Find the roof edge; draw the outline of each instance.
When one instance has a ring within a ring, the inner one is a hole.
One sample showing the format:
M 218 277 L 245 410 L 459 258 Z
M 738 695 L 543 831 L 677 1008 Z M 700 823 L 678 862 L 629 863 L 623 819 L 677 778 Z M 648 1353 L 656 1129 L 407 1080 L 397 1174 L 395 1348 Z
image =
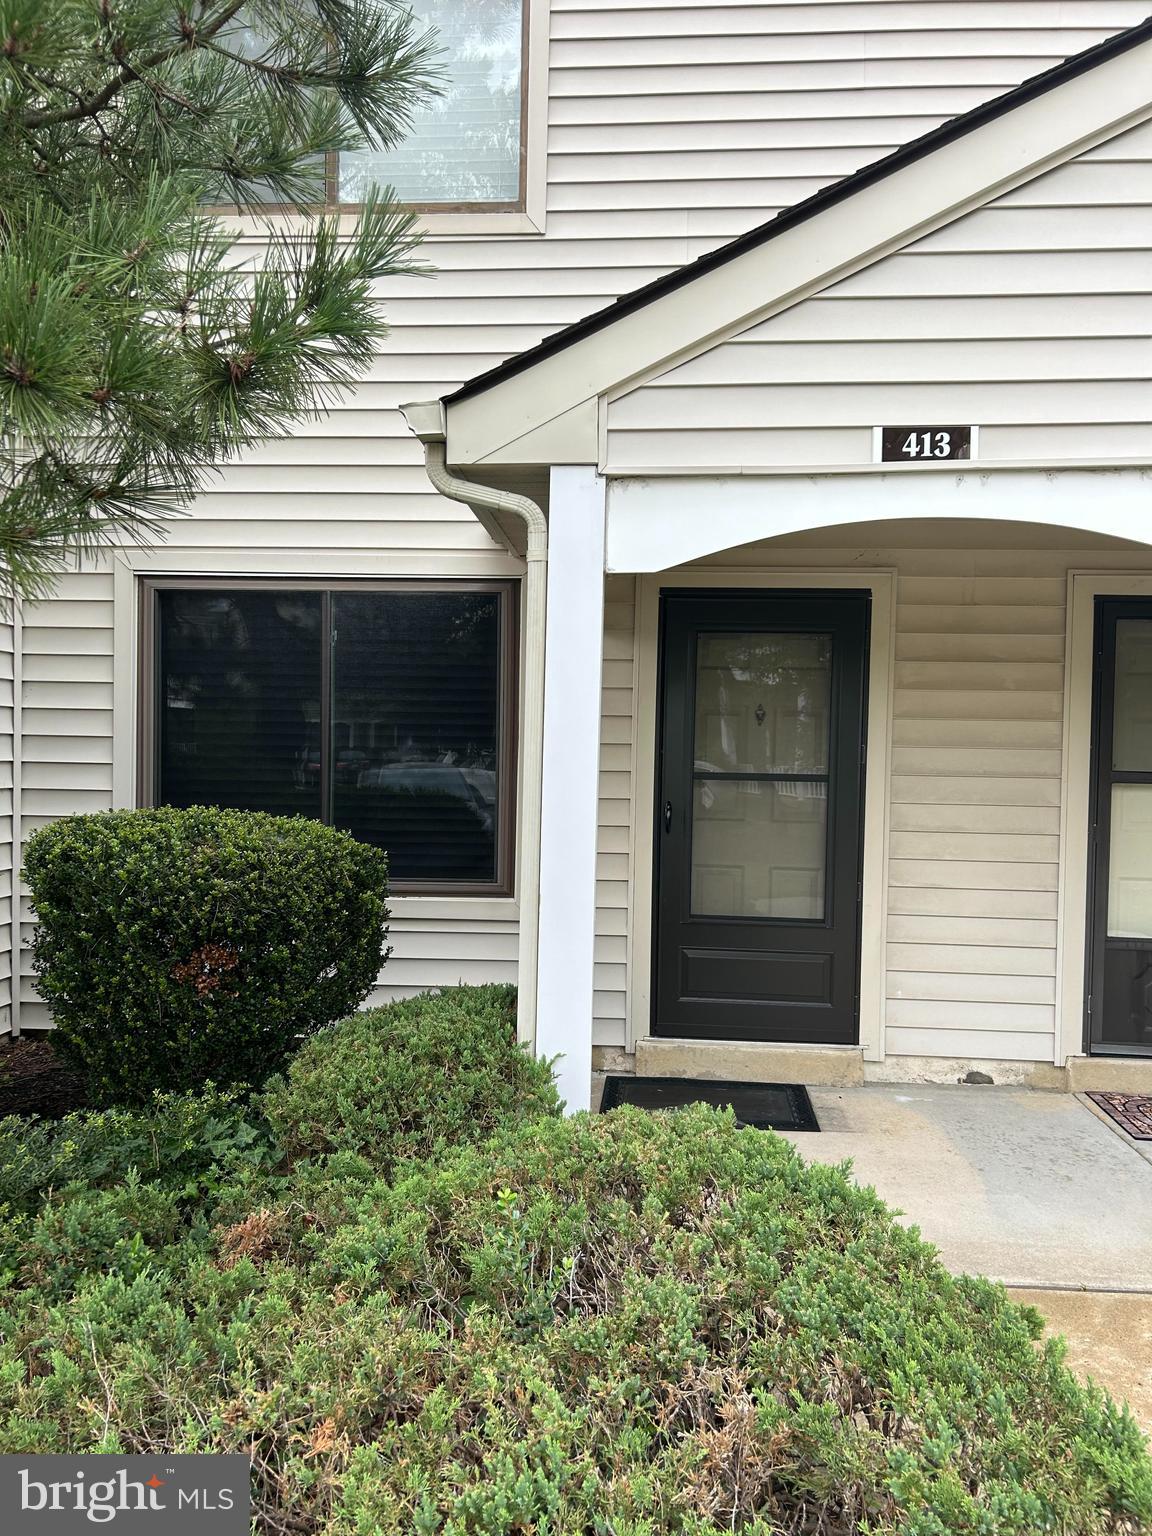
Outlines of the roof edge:
M 1152 40 L 1152 14 L 1143 21 L 1067 59 L 1006 92 L 941 125 L 780 212 L 767 221 L 685 265 L 621 296 L 606 306 L 544 338 L 541 342 L 476 376 L 442 399 L 445 406 L 473 397 L 614 323 L 618 320 L 812 218 L 917 161 L 1119 55 Z

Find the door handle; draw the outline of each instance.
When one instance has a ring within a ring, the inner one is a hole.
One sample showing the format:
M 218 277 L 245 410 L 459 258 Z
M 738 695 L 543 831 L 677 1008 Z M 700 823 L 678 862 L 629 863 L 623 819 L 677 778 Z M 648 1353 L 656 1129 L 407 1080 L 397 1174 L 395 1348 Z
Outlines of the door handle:
M 669 800 L 665 802 L 663 816 L 664 814 L 664 826 L 666 832 L 670 832 L 672 828 L 672 821 L 673 811 L 672 802 Z

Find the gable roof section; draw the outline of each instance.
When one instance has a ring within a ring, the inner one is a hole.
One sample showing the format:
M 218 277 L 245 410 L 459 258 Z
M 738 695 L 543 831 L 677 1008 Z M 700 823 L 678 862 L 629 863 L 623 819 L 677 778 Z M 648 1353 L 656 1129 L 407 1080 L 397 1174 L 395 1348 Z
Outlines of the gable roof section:
M 727 244 L 620 299 L 472 380 L 445 399 L 450 463 L 594 462 L 597 456 L 595 401 L 734 331 L 784 309 L 1152 115 L 1152 16 L 852 174 Z

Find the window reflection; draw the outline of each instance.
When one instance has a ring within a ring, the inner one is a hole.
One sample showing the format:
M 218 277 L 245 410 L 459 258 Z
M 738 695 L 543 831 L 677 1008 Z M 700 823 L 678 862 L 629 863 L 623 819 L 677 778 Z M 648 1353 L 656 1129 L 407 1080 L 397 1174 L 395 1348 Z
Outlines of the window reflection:
M 1113 768 L 1122 771 L 1152 771 L 1152 625 L 1146 620 L 1119 619 L 1116 623 L 1115 689 L 1113 739 Z
M 317 817 L 387 850 L 393 881 L 493 883 L 499 876 L 502 594 L 493 591 L 402 591 L 332 592 L 328 635 L 321 591 L 200 590 L 158 592 L 156 796 L 159 803 L 185 806 L 196 803 Z
M 496 875 L 499 700 L 499 599 L 493 594 L 405 594 L 336 594 L 333 600 L 334 656 L 332 745 L 334 822 L 363 840 L 388 848 L 397 877 L 492 881 Z
M 696 691 L 695 763 L 697 771 L 821 774 L 827 772 L 830 707 L 831 636 L 815 634 L 741 633 L 701 633 L 698 641 Z
M 158 787 L 160 802 L 173 805 L 209 804 L 281 814 L 321 815 L 318 775 L 308 771 L 320 747 L 321 599 L 318 593 L 166 591 L 159 594 L 159 700 Z
M 442 92 L 414 116 L 412 126 L 399 144 L 386 151 L 360 150 L 340 154 L 340 201 L 358 204 L 375 184 L 392 185 L 400 201 L 413 204 L 515 202 L 520 197 L 523 0 L 410 0 L 418 31 L 436 29 Z

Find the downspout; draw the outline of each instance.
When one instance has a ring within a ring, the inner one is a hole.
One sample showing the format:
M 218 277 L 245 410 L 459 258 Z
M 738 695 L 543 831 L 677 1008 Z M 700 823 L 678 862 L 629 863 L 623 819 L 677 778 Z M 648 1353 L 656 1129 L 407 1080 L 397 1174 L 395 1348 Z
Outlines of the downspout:
M 544 702 L 544 671 L 547 571 L 547 523 L 541 507 L 526 496 L 489 487 L 460 478 L 447 470 L 445 413 L 441 400 L 401 406 L 408 427 L 424 446 L 426 469 L 431 484 L 442 495 L 480 510 L 514 516 L 524 523 L 527 548 L 523 622 L 524 656 L 520 742 L 520 828 L 516 887 L 519 902 L 518 1035 L 522 1043 L 534 1048 L 536 1036 Z

